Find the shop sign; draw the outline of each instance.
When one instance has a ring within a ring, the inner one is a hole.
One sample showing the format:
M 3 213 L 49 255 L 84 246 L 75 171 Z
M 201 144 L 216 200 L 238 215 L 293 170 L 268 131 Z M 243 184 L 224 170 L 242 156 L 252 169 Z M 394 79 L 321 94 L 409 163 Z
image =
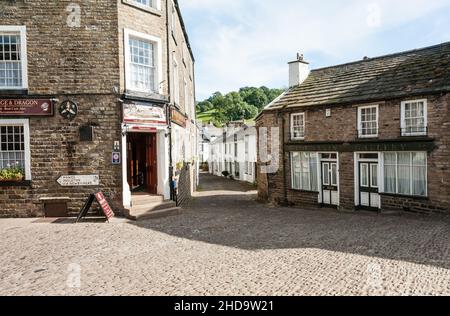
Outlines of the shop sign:
M 96 199 L 98 202 L 103 211 L 104 214 L 108 221 L 115 216 L 115 215 L 113 211 L 102 192 L 99 192 L 95 194 Z
M 185 116 L 175 109 L 172 109 L 172 122 L 184 128 L 188 127 L 187 126 L 187 119 Z
M 155 133 L 157 132 L 157 128 L 153 127 L 145 126 L 132 125 L 134 126 L 129 127 L 129 131 L 139 132 L 150 133 Z
M 64 187 L 79 186 L 96 186 L 100 185 L 99 175 L 64 175 L 57 179 L 57 181 L 60 185 Z
M 143 104 L 141 103 L 123 103 L 123 119 L 124 123 L 157 126 L 167 125 L 167 121 L 165 111 L 165 109 L 161 107 Z
M 77 218 L 76 223 L 78 223 L 82 218 L 86 217 L 94 202 L 95 200 L 99 204 L 105 216 L 108 221 L 115 216 L 115 215 L 112 209 L 106 199 L 104 194 L 102 192 L 99 192 L 91 194 L 90 195 L 80 212 Z
M 53 116 L 53 102 L 49 99 L 0 99 L 0 116 Z

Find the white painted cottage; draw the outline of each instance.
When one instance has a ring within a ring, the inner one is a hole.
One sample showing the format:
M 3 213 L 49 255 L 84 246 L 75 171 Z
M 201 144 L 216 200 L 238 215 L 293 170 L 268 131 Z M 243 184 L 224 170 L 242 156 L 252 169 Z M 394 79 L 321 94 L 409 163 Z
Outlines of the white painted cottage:
M 208 164 L 210 173 L 219 176 L 224 176 L 223 172 L 228 172 L 229 176 L 237 180 L 252 183 L 256 183 L 257 139 L 256 127 L 247 125 L 242 122 L 230 122 L 222 131 L 222 135 L 213 140 L 210 145 L 210 152 Z

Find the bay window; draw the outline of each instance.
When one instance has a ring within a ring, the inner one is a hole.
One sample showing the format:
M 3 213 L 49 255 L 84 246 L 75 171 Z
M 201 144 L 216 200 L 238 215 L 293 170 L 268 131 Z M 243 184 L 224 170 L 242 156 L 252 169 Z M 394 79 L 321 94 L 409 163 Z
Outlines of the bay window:
M 27 89 L 28 85 L 27 78 L 27 60 L 26 37 L 26 26 L 0 26 L 0 89 Z
M 318 153 L 300 152 L 291 152 L 291 167 L 292 189 L 296 190 L 300 190 L 316 192 L 318 189 L 318 174 L 317 170 L 318 166 Z
M 427 196 L 427 152 L 390 152 L 388 153 L 384 153 L 384 192 L 387 193 L 411 196 Z
M 406 101 L 401 103 L 401 122 L 402 136 L 422 136 L 427 135 L 427 100 L 416 100 L 412 101 Z

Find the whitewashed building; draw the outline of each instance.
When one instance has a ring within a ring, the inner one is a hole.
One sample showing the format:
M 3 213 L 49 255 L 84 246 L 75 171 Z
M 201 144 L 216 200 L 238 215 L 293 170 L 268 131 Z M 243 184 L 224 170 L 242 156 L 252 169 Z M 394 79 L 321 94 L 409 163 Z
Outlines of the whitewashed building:
M 240 122 L 233 123 L 228 123 L 228 126 L 222 130 L 222 135 L 218 137 L 210 143 L 210 152 L 208 164 L 210 174 L 218 176 L 224 176 L 224 171 L 230 177 L 237 180 L 252 183 L 256 183 L 257 139 L 257 135 L 255 127 L 246 125 Z

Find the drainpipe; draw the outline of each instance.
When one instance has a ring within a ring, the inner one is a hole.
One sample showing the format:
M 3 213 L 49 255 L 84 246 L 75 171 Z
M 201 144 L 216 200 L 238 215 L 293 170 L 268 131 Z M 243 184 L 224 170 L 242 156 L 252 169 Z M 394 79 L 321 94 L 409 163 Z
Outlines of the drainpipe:
M 175 192 L 173 184 L 173 174 L 174 176 L 173 168 L 172 147 L 173 143 L 172 136 L 172 117 L 171 104 L 172 100 L 171 89 L 172 89 L 171 84 L 170 70 L 171 66 L 170 57 L 170 41 L 169 18 L 169 1 L 166 1 L 166 30 L 167 38 L 166 36 L 167 46 L 167 84 L 168 88 L 169 102 L 167 105 L 167 113 L 169 136 L 169 175 L 170 197 L 171 200 L 175 200 Z
M 286 121 L 285 116 L 283 112 L 278 112 L 278 117 L 280 118 L 281 117 L 282 124 L 281 125 L 281 150 L 282 158 L 281 160 L 283 164 L 283 200 L 284 198 L 283 203 L 284 205 L 288 205 L 287 185 L 288 181 L 286 169 L 285 147 L 285 125 Z

